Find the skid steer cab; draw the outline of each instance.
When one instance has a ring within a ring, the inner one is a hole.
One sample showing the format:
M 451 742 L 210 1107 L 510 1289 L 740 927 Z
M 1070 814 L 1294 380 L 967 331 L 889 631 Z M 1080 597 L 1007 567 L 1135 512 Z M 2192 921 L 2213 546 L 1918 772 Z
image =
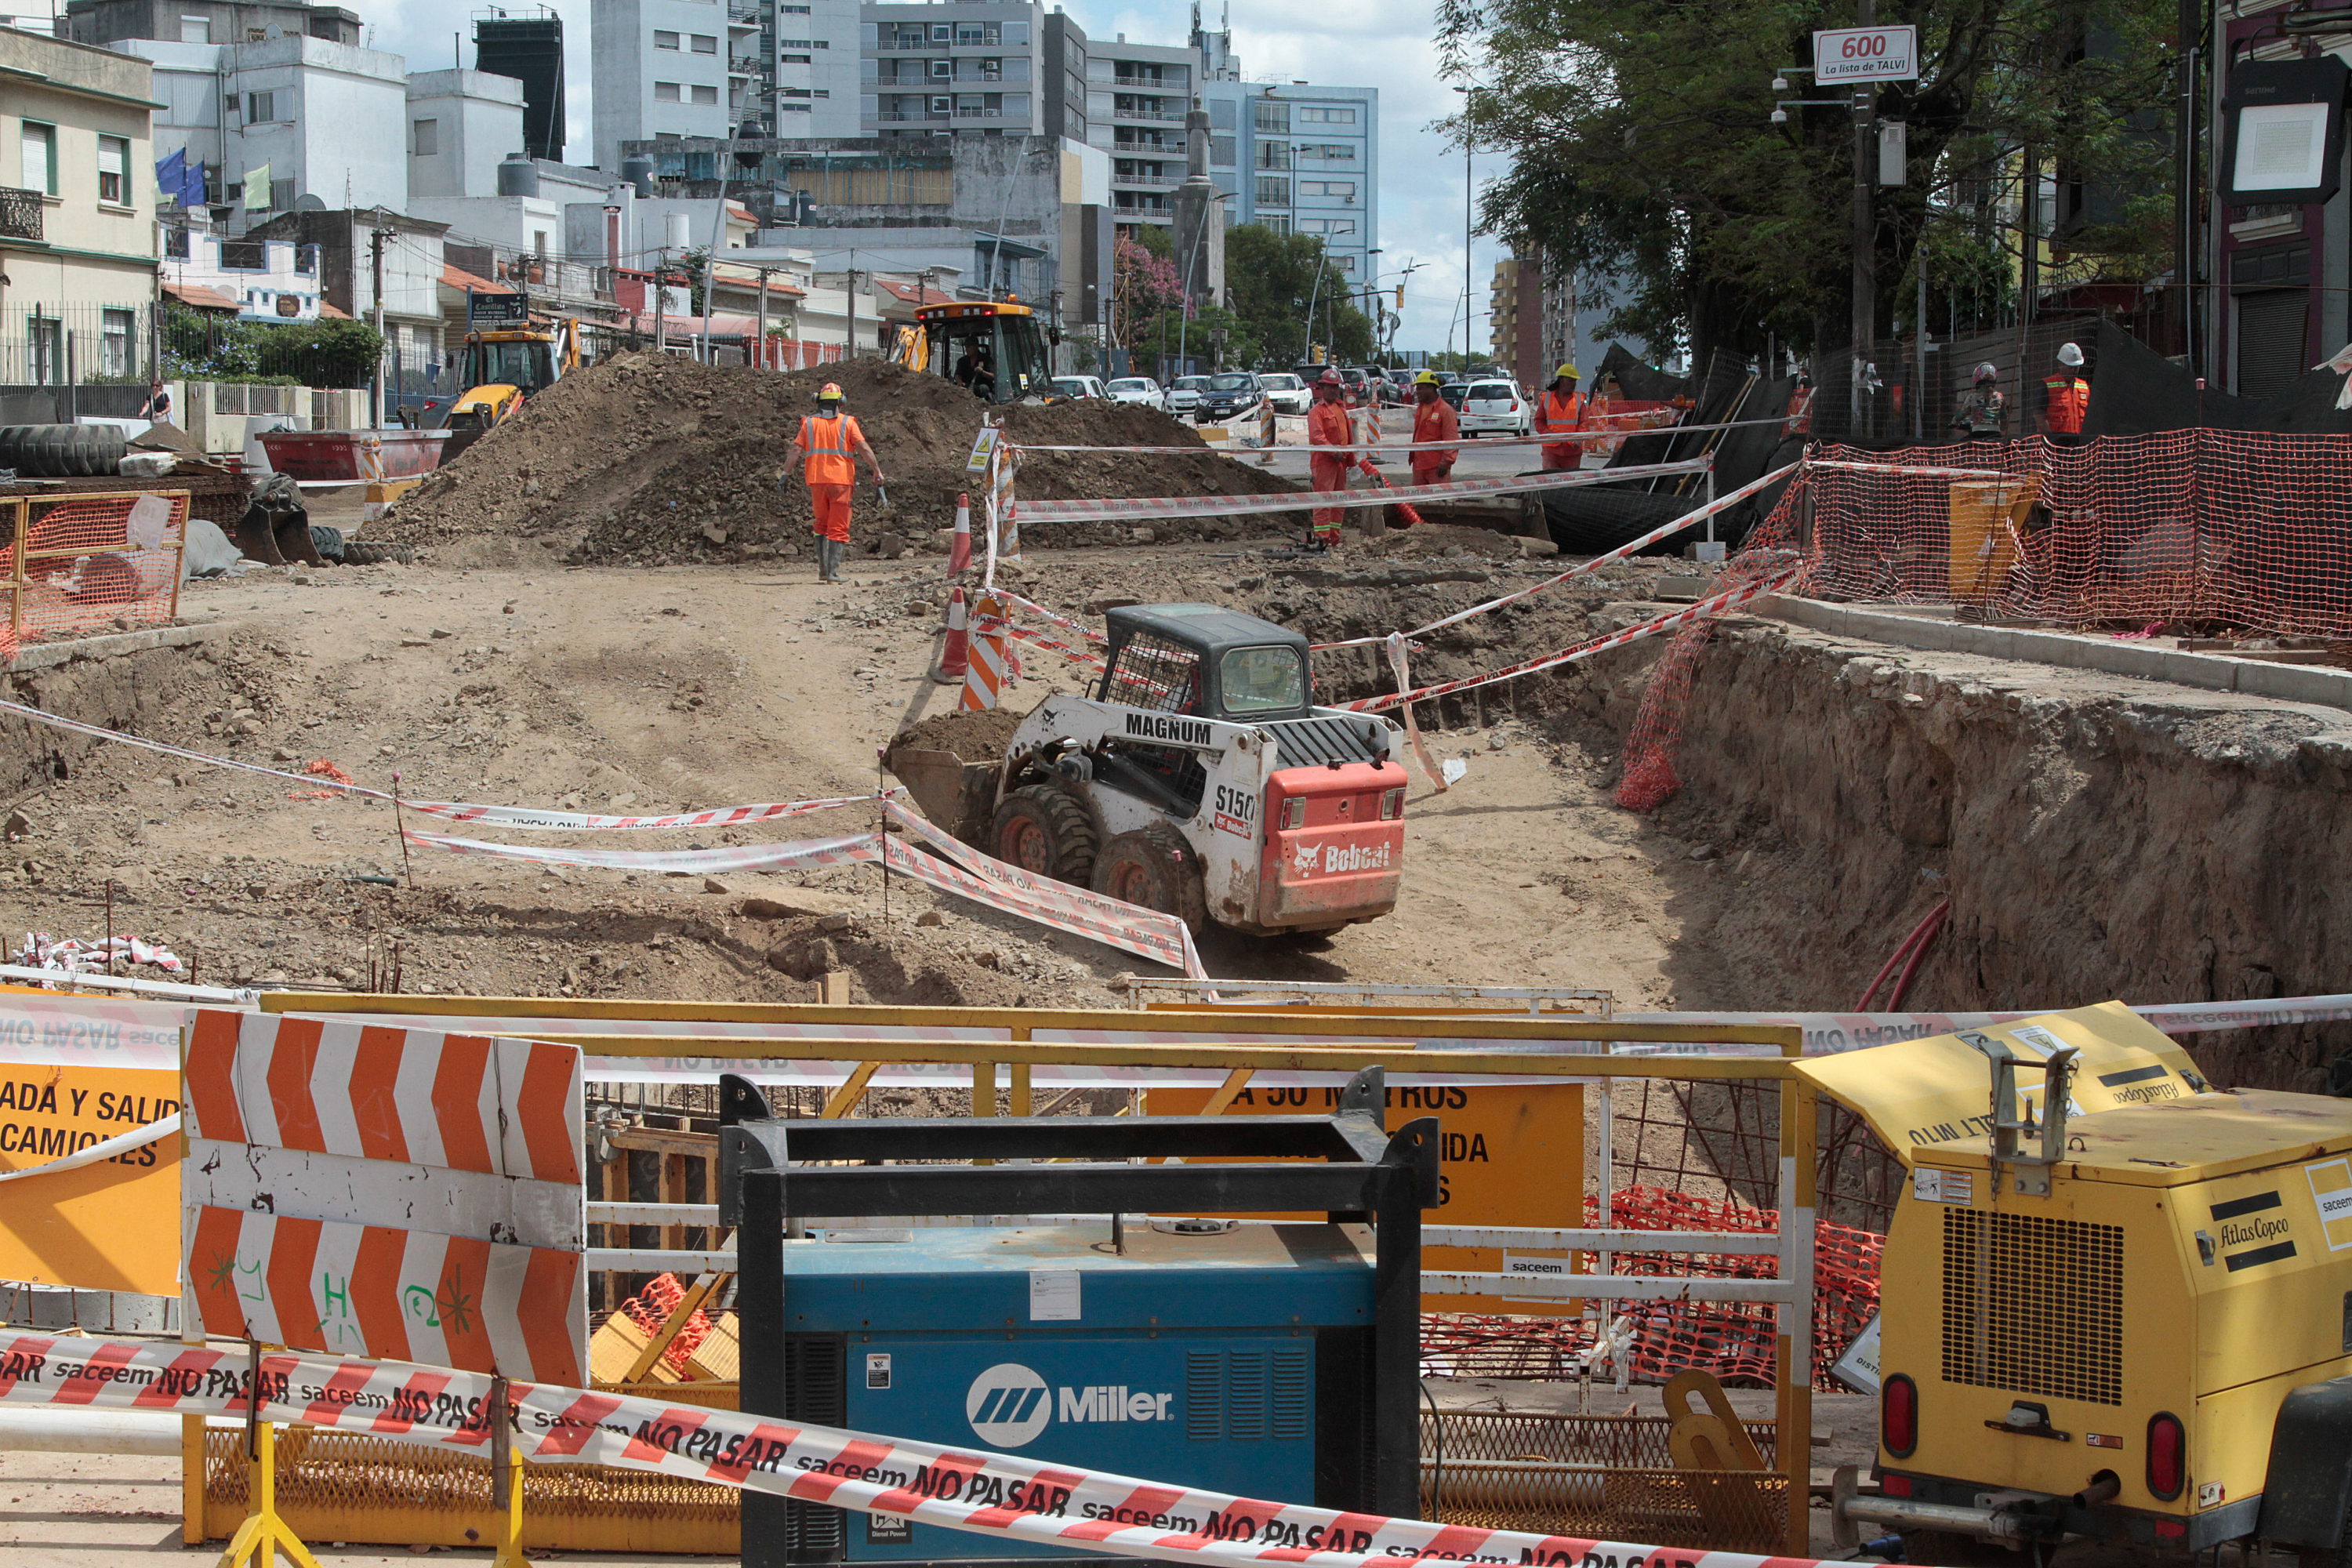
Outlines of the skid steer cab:
M 2212 1089 L 2179 1046 L 2120 1004 L 2111 1004 L 1801 1061 L 1795 1069 L 1861 1114 L 1908 1167 L 1883 1254 L 1876 1356 L 1842 1360 L 1838 1375 L 1880 1394 L 1881 1430 L 1875 1495 L 1850 1470 L 1837 1477 L 1833 1516 L 1842 1543 L 1903 1532 L 1907 1562 L 1947 1563 L 1971 1540 L 2040 1554 L 2068 1535 L 2197 1553 L 2234 1540 L 2293 1548 L 2305 1563 L 2345 1564 L 2352 1548 L 2352 1104 L 2318 1095 Z
M 1385 720 L 1311 704 L 1307 643 L 1296 631 L 1211 605 L 1172 604 L 1110 609 L 1106 675 L 1091 696 L 1053 696 L 1015 731 L 997 777 L 982 848 L 1017 865 L 1182 918 L 1195 931 L 1211 921 L 1247 934 L 1323 932 L 1389 913 L 1395 906 L 1402 867 L 1405 774 L 1400 730 Z

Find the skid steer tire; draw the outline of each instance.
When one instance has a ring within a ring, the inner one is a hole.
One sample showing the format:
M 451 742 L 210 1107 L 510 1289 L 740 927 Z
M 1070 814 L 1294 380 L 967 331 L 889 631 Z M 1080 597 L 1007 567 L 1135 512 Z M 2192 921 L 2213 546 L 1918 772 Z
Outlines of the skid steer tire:
M 1050 786 L 1032 784 L 1014 791 L 996 808 L 989 837 L 993 855 L 1028 871 L 1082 887 L 1087 886 L 1095 868 L 1098 834 L 1086 809 L 1067 794 Z
M 1207 924 L 1204 882 L 1197 854 L 1177 831 L 1163 824 L 1118 835 L 1104 844 L 1095 859 L 1091 887 L 1099 893 L 1179 918 L 1197 936 Z

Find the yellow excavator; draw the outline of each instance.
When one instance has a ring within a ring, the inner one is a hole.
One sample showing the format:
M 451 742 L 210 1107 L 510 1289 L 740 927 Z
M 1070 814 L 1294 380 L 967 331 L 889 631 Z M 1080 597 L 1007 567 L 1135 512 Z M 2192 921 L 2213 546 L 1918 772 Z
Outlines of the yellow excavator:
M 526 321 L 512 324 L 473 328 L 467 333 L 460 382 L 467 388 L 451 405 L 447 426 L 455 433 L 483 433 L 501 423 L 521 406 L 527 397 L 546 388 L 581 363 L 576 324 L 567 320 L 542 328 Z

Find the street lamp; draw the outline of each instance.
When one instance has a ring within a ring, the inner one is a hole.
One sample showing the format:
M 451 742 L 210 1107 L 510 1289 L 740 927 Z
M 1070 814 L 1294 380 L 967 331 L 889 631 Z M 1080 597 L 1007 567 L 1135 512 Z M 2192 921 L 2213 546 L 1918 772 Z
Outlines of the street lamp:
M 1462 123 L 1465 146 L 1465 265 L 1462 303 L 1462 316 L 1464 364 L 1467 364 L 1469 357 L 1473 278 L 1474 192 L 1471 123 L 1473 100 L 1471 86 L 1454 86 L 1453 90 L 1463 95 Z M 1448 348 L 1452 348 L 1452 333 L 1449 326 Z

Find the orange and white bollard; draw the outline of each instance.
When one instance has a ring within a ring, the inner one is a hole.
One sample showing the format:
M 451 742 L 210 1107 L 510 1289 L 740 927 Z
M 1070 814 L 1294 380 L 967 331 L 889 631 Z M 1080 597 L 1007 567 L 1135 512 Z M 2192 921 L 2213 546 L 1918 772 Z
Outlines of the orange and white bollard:
M 960 493 L 957 501 L 948 571 L 950 575 L 959 574 L 970 569 L 971 559 L 971 514 L 968 494 Z
M 969 637 L 966 599 L 963 588 L 958 586 L 952 590 L 947 611 L 945 645 L 940 663 L 939 679 L 943 682 L 961 680 L 966 678 L 969 658 L 968 648 Z
M 992 710 L 999 706 L 999 695 L 1009 673 L 1008 639 L 1003 627 L 1003 607 L 993 595 L 982 595 L 972 608 L 983 629 L 969 638 L 969 656 L 965 681 L 958 706 L 962 710 Z

